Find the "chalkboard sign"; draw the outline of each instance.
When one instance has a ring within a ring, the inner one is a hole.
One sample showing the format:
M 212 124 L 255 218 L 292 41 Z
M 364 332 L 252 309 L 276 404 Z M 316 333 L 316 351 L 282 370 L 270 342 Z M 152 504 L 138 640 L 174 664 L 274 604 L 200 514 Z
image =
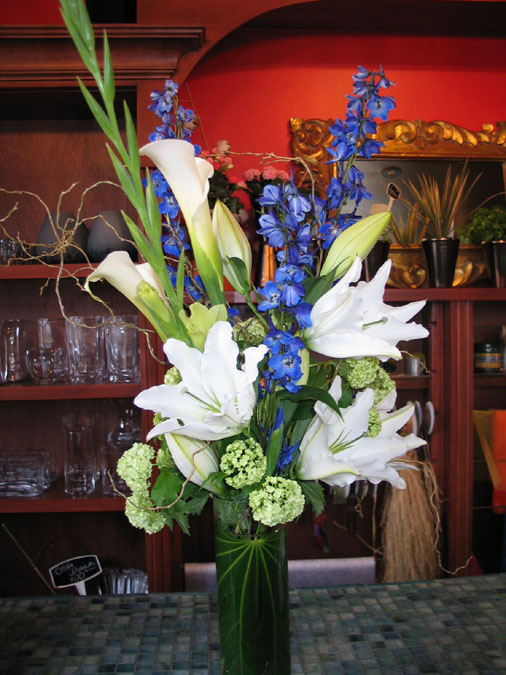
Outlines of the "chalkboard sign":
M 80 595 L 85 595 L 85 582 L 101 574 L 102 568 L 96 555 L 86 555 L 65 560 L 51 567 L 49 572 L 54 588 L 65 588 L 75 585 Z

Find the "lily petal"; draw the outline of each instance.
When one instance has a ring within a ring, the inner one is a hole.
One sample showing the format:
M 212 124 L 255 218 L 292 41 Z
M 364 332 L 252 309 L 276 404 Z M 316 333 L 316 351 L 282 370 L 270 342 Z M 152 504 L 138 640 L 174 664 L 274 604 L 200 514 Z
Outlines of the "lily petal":
M 219 470 L 218 462 L 214 453 L 207 444 L 184 436 L 179 434 L 174 434 L 166 433 L 165 438 L 171 455 L 177 467 L 185 477 L 195 484 L 200 486 L 204 485 L 205 488 L 212 492 L 217 492 L 214 488 L 206 483 L 210 474 Z
M 169 339 L 163 347 L 170 362 L 179 369 L 182 380 L 176 385 L 160 385 L 141 392 L 135 399 L 135 404 L 142 408 L 159 412 L 165 419 L 150 431 L 148 439 L 163 433 L 176 433 L 195 439 L 210 441 L 230 437 L 242 432 L 249 424 L 256 401 L 255 381 L 258 376 L 258 365 L 267 351 L 267 346 L 249 347 L 244 352 L 244 366 L 236 366 L 239 353 L 237 344 L 232 340 L 232 327 L 228 322 L 218 321 L 209 330 L 203 352 L 176 339 Z

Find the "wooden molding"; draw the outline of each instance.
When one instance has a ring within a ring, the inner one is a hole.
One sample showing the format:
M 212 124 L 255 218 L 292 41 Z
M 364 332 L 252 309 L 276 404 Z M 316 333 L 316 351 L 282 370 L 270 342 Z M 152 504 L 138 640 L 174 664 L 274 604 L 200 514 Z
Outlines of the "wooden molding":
M 506 161 L 506 121 L 483 124 L 480 131 L 472 131 L 449 122 L 440 120 L 424 121 L 391 120 L 378 125 L 376 134 L 371 137 L 384 143 L 380 153 L 373 157 L 418 158 L 432 158 L 488 160 L 495 159 Z M 292 149 L 294 156 L 301 158 L 310 170 L 317 188 L 321 192 L 330 181 L 334 164 L 327 164 L 329 157 L 327 150 L 332 140 L 329 128 L 336 120 L 290 118 L 290 129 L 292 136 Z M 305 170 L 301 165 L 296 171 L 297 175 L 303 178 Z
M 62 26 L 17 26 L 13 27 L 0 27 L 0 88 L 50 87 L 76 85 L 76 76 L 89 83 L 92 79 L 83 64 L 66 28 Z M 177 69 L 180 58 L 187 52 L 200 49 L 205 42 L 205 30 L 202 26 L 187 28 L 122 24 L 117 24 L 109 26 L 96 25 L 97 49 L 100 58 L 102 33 L 106 28 L 110 44 L 117 85 L 135 84 L 138 80 L 153 79 L 163 79 L 173 76 Z

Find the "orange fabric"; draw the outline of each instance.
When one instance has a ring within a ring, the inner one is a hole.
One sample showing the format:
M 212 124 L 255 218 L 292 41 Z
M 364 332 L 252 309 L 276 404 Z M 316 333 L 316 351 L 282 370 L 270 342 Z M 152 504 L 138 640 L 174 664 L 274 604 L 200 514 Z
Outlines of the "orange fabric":
M 495 486 L 493 494 L 493 508 L 496 513 L 503 513 L 506 502 L 506 410 L 495 410 L 493 416 L 491 442 L 491 447 L 493 456 L 500 479 L 499 484 Z

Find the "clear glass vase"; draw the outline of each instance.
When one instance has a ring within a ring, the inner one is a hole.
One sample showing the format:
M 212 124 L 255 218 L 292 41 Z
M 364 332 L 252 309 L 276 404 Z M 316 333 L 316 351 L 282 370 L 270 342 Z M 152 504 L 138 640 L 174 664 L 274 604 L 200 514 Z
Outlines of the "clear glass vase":
M 215 544 L 221 664 L 223 673 L 230 675 L 287 675 L 291 672 L 288 580 L 286 546 L 286 532 L 284 528 L 268 528 L 253 522 L 247 503 L 227 501 L 214 497 L 215 527 Z

